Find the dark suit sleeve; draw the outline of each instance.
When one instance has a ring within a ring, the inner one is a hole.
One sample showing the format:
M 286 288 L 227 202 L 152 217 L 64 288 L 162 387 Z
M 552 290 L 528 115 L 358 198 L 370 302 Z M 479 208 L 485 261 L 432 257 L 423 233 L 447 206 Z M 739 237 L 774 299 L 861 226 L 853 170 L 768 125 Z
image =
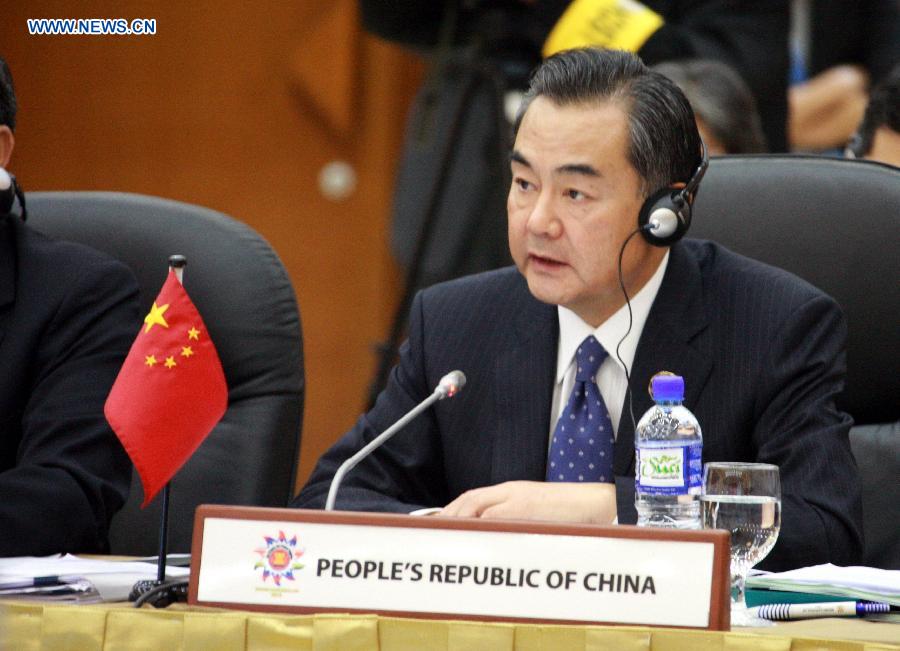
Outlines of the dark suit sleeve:
M 336 498 L 336 508 L 340 510 L 408 513 L 419 508 L 442 506 L 448 501 L 438 433 L 433 408 L 425 411 L 346 475 Z M 401 347 L 399 364 L 393 369 L 386 388 L 381 394 L 370 412 L 360 417 L 355 426 L 321 457 L 307 484 L 291 505 L 300 508 L 324 508 L 332 478 L 340 464 L 389 427 L 432 392 L 425 379 L 423 297 L 421 292 L 414 300 L 410 318 L 409 338 Z
M 104 261 L 83 269 L 66 270 L 73 278 L 51 319 L 43 324 L 29 367 L 29 391 L 21 417 L 21 435 L 14 466 L 0 474 L 0 556 L 49 554 L 62 551 L 81 552 L 106 552 L 109 521 L 127 498 L 131 474 L 130 461 L 103 416 L 103 405 L 138 328 L 138 287 L 131 272 L 118 262 Z
M 844 384 L 846 324 L 833 299 L 819 294 L 794 311 L 771 342 L 772 350 L 766 354 L 767 366 L 758 388 L 760 417 L 756 424 L 754 436 L 758 451 L 758 461 L 777 464 L 780 468 L 783 500 L 782 527 L 776 546 L 760 567 L 776 570 L 826 563 L 845 565 L 860 564 L 862 557 L 862 520 L 859 481 L 848 438 L 851 419 L 836 408 L 835 401 Z

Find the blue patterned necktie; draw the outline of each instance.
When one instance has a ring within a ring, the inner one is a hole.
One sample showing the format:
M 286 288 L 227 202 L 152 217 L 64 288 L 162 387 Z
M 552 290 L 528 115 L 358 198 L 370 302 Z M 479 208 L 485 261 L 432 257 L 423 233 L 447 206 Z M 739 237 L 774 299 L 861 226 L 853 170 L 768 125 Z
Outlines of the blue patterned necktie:
M 588 336 L 576 351 L 576 377 L 572 392 L 564 410 L 558 421 L 552 437 L 546 475 L 546 481 L 563 482 L 613 482 L 612 462 L 614 441 L 614 434 L 609 415 L 596 383 L 596 373 L 608 354 L 594 336 Z

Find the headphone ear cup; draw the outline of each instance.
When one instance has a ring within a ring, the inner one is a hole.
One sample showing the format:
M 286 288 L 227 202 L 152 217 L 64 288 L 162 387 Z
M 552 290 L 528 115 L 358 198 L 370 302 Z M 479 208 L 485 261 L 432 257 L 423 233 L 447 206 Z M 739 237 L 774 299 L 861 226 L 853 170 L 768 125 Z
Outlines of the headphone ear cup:
M 638 225 L 642 235 L 647 242 L 655 246 L 670 246 L 682 238 L 686 233 L 689 227 L 691 218 L 691 208 L 689 203 L 680 191 L 669 188 L 663 188 L 648 197 L 643 204 L 638 219 Z

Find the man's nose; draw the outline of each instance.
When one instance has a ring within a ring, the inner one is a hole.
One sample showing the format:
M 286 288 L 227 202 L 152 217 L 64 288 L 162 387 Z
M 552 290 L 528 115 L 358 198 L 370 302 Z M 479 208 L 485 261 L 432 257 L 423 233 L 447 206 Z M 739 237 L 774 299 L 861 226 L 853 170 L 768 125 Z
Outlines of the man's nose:
M 533 207 L 529 216 L 527 224 L 529 231 L 536 235 L 552 238 L 558 237 L 562 231 L 562 226 L 556 211 L 554 203 L 549 193 L 542 193 L 538 198 Z

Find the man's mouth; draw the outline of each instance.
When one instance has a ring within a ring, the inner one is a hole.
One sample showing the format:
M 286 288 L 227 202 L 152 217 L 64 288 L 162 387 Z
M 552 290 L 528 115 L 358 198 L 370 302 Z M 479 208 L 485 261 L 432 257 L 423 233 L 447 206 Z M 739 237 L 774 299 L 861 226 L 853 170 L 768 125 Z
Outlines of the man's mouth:
M 549 257 L 532 253 L 529 256 L 529 261 L 536 266 L 540 268 L 551 269 L 562 268 L 566 264 L 559 260 Z

